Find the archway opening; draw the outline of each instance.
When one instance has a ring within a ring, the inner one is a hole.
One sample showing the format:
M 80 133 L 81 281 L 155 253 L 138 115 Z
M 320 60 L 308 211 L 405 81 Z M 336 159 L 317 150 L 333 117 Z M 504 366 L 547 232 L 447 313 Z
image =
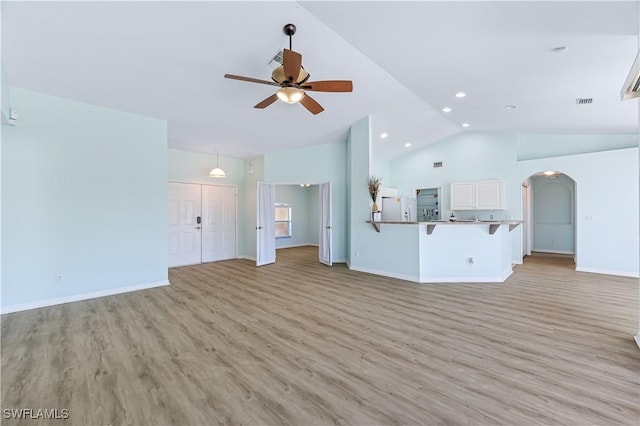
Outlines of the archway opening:
M 522 251 L 523 257 L 535 254 L 540 254 L 564 256 L 572 256 L 575 263 L 577 256 L 576 237 L 577 233 L 576 216 L 576 181 L 562 171 L 554 170 L 545 170 L 534 174 L 525 179 L 522 184 L 522 207 L 524 222 L 522 244 Z

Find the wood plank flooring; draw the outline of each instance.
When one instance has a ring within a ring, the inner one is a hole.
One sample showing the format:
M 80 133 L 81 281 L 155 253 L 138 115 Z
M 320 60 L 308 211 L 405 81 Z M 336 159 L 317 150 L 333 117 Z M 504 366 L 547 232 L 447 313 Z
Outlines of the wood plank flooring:
M 503 284 L 416 284 L 350 271 L 343 264 L 330 268 L 317 263 L 317 247 L 279 250 L 277 264 L 257 268 L 247 260 L 234 260 L 170 270 L 171 286 L 2 316 L 1 381 L 2 408 L 68 408 L 69 420 L 2 420 L 2 424 L 145 425 L 282 425 L 505 424 L 638 425 L 640 418 L 640 351 L 631 337 L 637 332 L 638 279 L 573 272 L 571 259 L 533 255 Z

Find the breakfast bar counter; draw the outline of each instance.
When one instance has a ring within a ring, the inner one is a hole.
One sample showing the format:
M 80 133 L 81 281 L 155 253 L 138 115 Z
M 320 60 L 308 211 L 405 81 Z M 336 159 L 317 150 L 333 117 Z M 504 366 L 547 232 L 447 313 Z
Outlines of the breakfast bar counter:
M 524 222 L 518 220 L 493 220 L 489 221 L 454 221 L 414 222 L 370 222 L 377 232 L 378 247 L 384 247 L 378 265 L 379 271 L 369 271 L 422 283 L 447 282 L 504 282 L 512 272 L 510 231 Z M 416 263 L 415 268 L 407 264 L 407 258 Z M 396 264 L 404 264 L 402 270 L 393 266 Z

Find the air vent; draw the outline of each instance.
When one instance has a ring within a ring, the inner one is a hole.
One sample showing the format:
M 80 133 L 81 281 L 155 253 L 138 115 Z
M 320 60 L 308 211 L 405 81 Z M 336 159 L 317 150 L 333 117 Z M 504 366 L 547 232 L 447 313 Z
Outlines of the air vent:
M 590 104 L 593 102 L 593 98 L 577 98 L 576 100 L 576 104 L 581 105 L 586 104 Z
M 433 165 L 434 168 L 439 168 L 443 166 L 443 162 L 434 162 Z
M 634 62 L 627 78 L 625 82 L 621 91 L 621 99 L 626 100 L 640 97 L 640 52 L 639 52 Z
M 269 61 L 268 64 L 271 68 L 276 68 L 281 65 L 283 64 L 283 52 L 282 50 L 278 50 Z

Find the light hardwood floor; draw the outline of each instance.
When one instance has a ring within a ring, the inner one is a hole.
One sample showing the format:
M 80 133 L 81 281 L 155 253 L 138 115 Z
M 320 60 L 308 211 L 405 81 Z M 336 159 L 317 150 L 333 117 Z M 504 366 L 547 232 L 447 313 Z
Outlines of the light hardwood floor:
M 171 286 L 2 316 L 2 408 L 69 408 L 70 419 L 52 424 L 97 425 L 110 424 L 185 425 L 240 424 L 297 425 L 344 424 L 353 425 L 430 424 L 522 425 L 539 424 L 595 425 L 640 423 L 640 351 L 633 340 L 637 323 L 638 279 L 574 272 L 568 258 L 532 256 L 503 284 L 417 284 L 349 271 L 343 264 L 329 268 L 317 263 L 317 248 L 279 249 L 277 264 L 257 268 L 247 260 L 235 260 L 169 270 Z M 42 420 L 25 422 L 2 419 L 3 424 L 48 424 Z

